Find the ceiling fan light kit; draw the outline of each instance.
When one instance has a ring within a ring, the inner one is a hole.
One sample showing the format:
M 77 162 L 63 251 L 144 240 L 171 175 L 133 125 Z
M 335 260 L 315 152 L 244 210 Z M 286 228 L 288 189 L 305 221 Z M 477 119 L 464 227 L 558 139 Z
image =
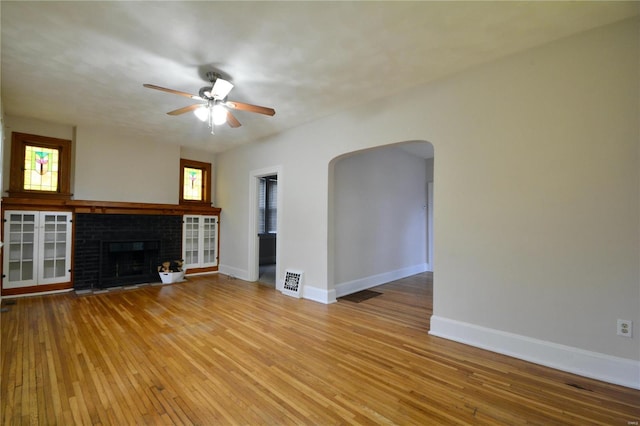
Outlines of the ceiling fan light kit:
M 234 86 L 231 82 L 221 78 L 218 74 L 212 72 L 208 72 L 207 77 L 212 85 L 203 87 L 199 91 L 199 96 L 150 84 L 143 84 L 144 87 L 191 98 L 192 99 L 207 102 L 204 104 L 195 104 L 166 113 L 170 115 L 179 115 L 189 111 L 193 111 L 197 118 L 202 121 L 207 121 L 212 135 L 216 125 L 221 125 L 227 123 L 230 127 L 236 128 L 242 125 L 229 110 L 230 109 L 252 112 L 271 116 L 275 115 L 275 110 L 271 108 L 255 105 L 232 101 L 227 101 L 227 97 L 229 93 Z
M 213 122 L 216 125 L 221 125 L 225 123 L 227 119 L 227 111 L 223 106 L 219 104 L 215 104 L 210 110 Z
M 194 113 L 198 119 L 204 122 L 208 120 L 209 110 L 206 106 L 205 107 L 204 105 L 197 108 L 193 111 Z

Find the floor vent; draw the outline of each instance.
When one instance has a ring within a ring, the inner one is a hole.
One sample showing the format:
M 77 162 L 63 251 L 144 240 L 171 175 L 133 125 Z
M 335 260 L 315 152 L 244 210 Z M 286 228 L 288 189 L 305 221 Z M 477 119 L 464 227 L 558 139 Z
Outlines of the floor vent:
M 283 286 L 282 293 L 294 297 L 301 297 L 302 291 L 302 278 L 303 272 L 299 271 L 290 270 L 286 270 L 284 280 Z

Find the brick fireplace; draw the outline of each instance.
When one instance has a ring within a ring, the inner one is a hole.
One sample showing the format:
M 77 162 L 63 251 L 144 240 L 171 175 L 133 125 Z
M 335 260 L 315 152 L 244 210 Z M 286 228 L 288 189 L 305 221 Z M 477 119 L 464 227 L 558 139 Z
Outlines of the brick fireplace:
M 97 289 L 146 282 L 158 282 L 157 266 L 164 260 L 181 259 L 182 215 L 102 214 L 81 213 L 76 215 L 75 222 L 74 255 L 74 290 Z
M 9 288 L 2 287 L 1 295 L 12 295 L 72 289 L 79 290 L 90 290 L 141 283 L 161 282 L 157 269 L 161 262 L 182 259 L 182 235 L 184 215 L 196 215 L 219 216 L 221 209 L 206 203 L 166 204 L 75 200 L 41 197 L 24 198 L 16 197 L 2 198 L 2 214 L 9 210 L 26 211 L 71 212 L 73 216 L 72 223 L 71 280 L 57 283 Z M 217 272 L 217 266 L 188 269 L 193 273 Z

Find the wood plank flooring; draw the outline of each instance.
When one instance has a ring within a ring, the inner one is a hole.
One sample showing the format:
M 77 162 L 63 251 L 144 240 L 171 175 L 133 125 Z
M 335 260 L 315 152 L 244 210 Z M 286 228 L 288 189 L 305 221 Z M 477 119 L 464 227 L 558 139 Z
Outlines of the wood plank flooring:
M 1 317 L 1 424 L 84 425 L 179 424 L 221 425 L 448 424 L 583 424 L 628 425 L 640 421 L 640 392 L 560 372 L 428 335 L 432 301 L 431 274 L 425 273 L 374 288 L 384 294 L 360 303 L 344 301 L 329 305 L 287 297 L 268 287 L 218 275 L 189 278 L 188 282 L 165 286 L 152 286 L 88 296 L 68 294 L 18 299 Z

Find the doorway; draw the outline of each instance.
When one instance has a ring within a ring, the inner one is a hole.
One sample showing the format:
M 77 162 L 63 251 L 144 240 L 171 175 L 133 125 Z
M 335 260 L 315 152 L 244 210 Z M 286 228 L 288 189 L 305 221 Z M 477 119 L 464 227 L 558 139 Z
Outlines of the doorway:
M 374 287 L 381 284 L 412 275 L 433 270 L 433 195 L 434 148 L 431 143 L 423 141 L 411 141 L 381 146 L 346 154 L 332 160 L 330 182 L 330 251 L 333 255 L 329 266 L 336 296 L 340 297 Z
M 249 206 L 250 210 L 249 237 L 249 262 L 248 269 L 249 281 L 256 281 L 267 286 L 278 288 L 279 266 L 278 262 L 281 242 L 282 182 L 281 167 L 275 167 L 251 171 L 250 176 L 250 195 Z
M 258 178 L 258 263 L 259 267 L 258 282 L 275 288 L 276 278 L 276 268 L 277 258 L 276 254 L 277 234 L 277 211 L 278 175 L 271 175 Z

